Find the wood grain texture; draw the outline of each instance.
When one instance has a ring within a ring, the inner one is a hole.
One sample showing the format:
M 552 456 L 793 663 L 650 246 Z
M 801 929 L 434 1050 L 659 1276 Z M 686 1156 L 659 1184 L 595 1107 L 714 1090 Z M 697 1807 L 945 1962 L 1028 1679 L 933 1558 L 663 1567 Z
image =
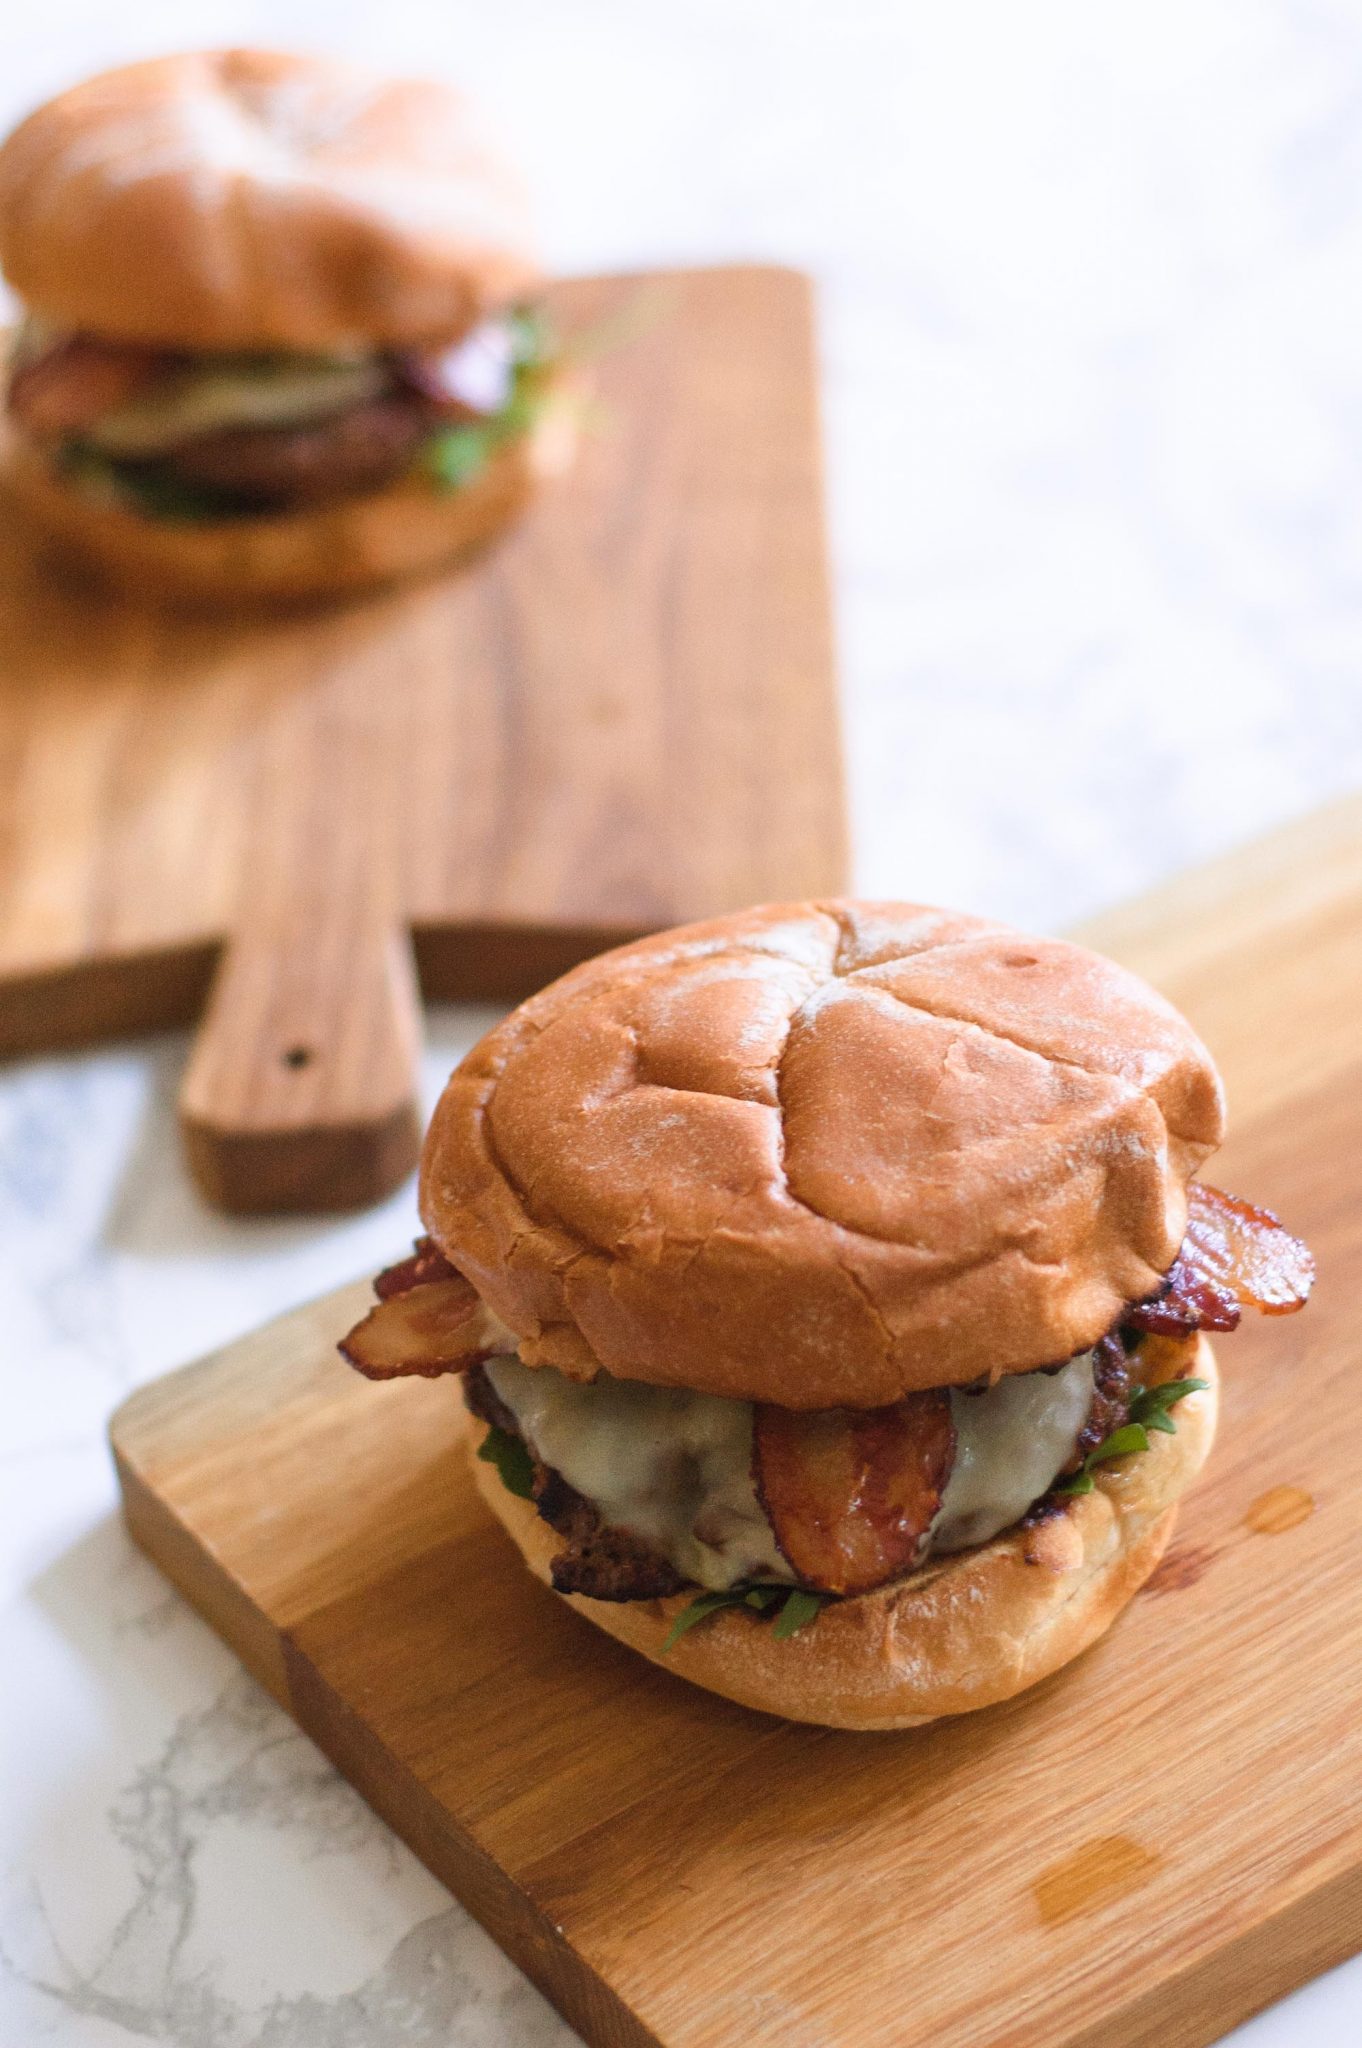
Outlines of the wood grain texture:
M 438 1383 L 367 1387 L 328 1357 L 364 1290 L 320 1302 L 131 1399 L 112 1430 L 133 1531 L 336 1762 L 595 2044 L 682 2048 L 1193 2048 L 1362 1944 L 1362 1723 L 1355 1706 L 1362 1609 L 1354 1423 L 1362 1253 L 1362 806 L 1353 803 L 1179 883 L 1085 933 L 1157 980 L 1207 1034 L 1228 1075 L 1233 1132 L 1214 1177 L 1280 1209 L 1317 1249 L 1321 1280 L 1305 1316 L 1252 1322 L 1219 1346 L 1224 1385 L 1221 1438 L 1157 1575 L 1103 1643 L 1032 1694 L 981 1714 L 898 1736 L 836 1734 L 778 1723 L 700 1693 L 598 1634 L 536 1585 L 460 1476 L 458 1397 Z
M 208 1198 L 232 1210 L 344 1207 L 376 1199 L 405 1174 L 415 1156 L 419 984 L 429 998 L 520 996 L 607 942 L 763 898 L 833 891 L 845 881 L 845 832 L 824 541 L 811 294 L 794 272 L 751 268 L 570 282 L 553 293 L 563 332 L 603 338 L 586 374 L 594 392 L 577 462 L 506 541 L 464 572 L 346 607 L 229 620 L 138 611 L 83 588 L 32 546 L 12 516 L 0 536 L 0 1054 L 204 1019 L 180 1099 L 190 1163 Z

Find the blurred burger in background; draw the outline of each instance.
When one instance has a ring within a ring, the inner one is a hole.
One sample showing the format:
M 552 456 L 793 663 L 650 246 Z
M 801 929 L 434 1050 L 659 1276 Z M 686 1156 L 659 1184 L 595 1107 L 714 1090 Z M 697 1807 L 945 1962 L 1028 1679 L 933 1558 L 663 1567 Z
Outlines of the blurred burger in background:
M 5 466 L 9 483 L 43 525 L 125 583 L 212 599 L 299 597 L 341 591 L 432 568 L 495 534 L 566 454 L 569 416 L 546 327 L 533 302 L 538 280 L 520 182 L 484 141 L 465 100 L 439 82 L 387 78 L 327 59 L 234 49 L 131 64 L 78 85 L 33 112 L 0 147 L 0 264 L 24 308 L 9 350 Z

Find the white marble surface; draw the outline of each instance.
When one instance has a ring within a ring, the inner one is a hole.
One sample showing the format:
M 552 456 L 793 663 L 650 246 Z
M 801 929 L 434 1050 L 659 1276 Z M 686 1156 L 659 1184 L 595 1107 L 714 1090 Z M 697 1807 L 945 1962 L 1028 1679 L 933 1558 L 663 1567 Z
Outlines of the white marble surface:
M 313 0 L 247 6 L 48 0 L 10 14 L 0 118 L 97 64 L 193 39 L 328 43 L 460 73 L 494 102 L 539 182 L 551 257 L 564 268 L 757 255 L 808 265 L 821 279 L 836 554 L 860 882 L 867 890 L 937 897 L 1051 927 L 1362 780 L 1362 359 L 1356 346 L 1362 258 L 1362 14 L 1343 0 L 1148 0 L 1139 8 L 759 0 L 497 0 L 394 0 L 349 14 Z M 197 1206 L 176 1158 L 170 1105 L 185 1047 L 177 1039 L 0 1071 L 0 1726 L 0 2043 L 112 2048 L 135 2039 L 190 2048 L 528 2048 L 569 2038 L 548 2009 L 267 1701 L 123 1539 L 101 1433 L 107 1410 L 136 1382 L 377 1261 L 410 1232 L 411 1195 L 348 1223 L 231 1227 Z M 1241 2030 L 1238 2048 L 1343 2048 L 1362 2032 L 1362 1964 L 1352 1964 Z M 433 1020 L 431 1089 L 479 1022 L 453 1013 Z

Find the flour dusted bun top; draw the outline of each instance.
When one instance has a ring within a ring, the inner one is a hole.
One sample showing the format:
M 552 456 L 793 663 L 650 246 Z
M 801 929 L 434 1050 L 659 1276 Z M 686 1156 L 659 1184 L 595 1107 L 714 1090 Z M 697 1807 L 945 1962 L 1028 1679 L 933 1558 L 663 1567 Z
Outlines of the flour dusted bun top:
M 1083 948 L 917 905 L 832 902 L 772 905 L 674 931 L 593 959 L 531 1000 L 490 1033 L 452 1076 L 426 1141 L 422 1213 L 445 1253 L 518 1337 L 523 1358 L 585 1378 L 596 1371 L 799 1409 L 888 1404 L 906 1392 L 1057 1363 L 1097 1342 L 1128 1306 L 1159 1289 L 1185 1234 L 1188 1180 L 1222 1136 L 1221 1088 L 1207 1051 L 1178 1013 L 1137 978 Z
M 191 350 L 332 349 L 350 344 L 414 345 L 459 334 L 534 285 L 538 270 L 529 250 L 526 202 L 518 180 L 483 139 L 465 100 L 440 82 L 385 78 L 333 59 L 250 50 L 189 53 L 133 64 L 79 84 L 30 114 L 0 149 L 0 266 L 33 313 L 60 327 Z

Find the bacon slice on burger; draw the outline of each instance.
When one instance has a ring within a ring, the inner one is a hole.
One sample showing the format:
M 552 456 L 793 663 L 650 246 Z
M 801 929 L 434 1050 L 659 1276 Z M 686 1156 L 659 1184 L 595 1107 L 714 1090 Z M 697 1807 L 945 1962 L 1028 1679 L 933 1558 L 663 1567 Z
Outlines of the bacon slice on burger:
M 1151 1301 L 1136 1306 L 1123 1320 L 1127 1327 L 1163 1335 L 1187 1335 L 1199 1330 L 1225 1332 L 1235 1329 L 1246 1306 L 1272 1316 L 1292 1313 L 1305 1306 L 1315 1277 L 1314 1259 L 1303 1242 L 1286 1231 L 1272 1212 L 1197 1181 L 1188 1188 L 1188 1229 L 1164 1290 Z
M 9 380 L 8 407 L 15 420 L 38 441 L 78 433 L 152 386 L 173 358 L 163 351 L 135 344 L 113 342 L 85 334 L 68 334 L 16 363 Z
M 429 1238 L 423 1238 L 411 1256 L 378 1274 L 373 1286 L 379 1302 L 343 1339 L 338 1347 L 347 1361 L 366 1377 L 376 1380 L 415 1376 L 431 1378 L 467 1371 L 506 1347 L 504 1333 L 499 1333 L 471 1284 L 450 1265 Z
M 861 1593 L 918 1564 L 927 1534 L 940 1506 L 956 1450 L 949 1394 L 933 1389 L 880 1409 L 796 1411 L 761 1403 L 755 1411 L 753 1463 L 758 1495 L 774 1529 L 778 1546 L 803 1585 L 836 1594 Z

